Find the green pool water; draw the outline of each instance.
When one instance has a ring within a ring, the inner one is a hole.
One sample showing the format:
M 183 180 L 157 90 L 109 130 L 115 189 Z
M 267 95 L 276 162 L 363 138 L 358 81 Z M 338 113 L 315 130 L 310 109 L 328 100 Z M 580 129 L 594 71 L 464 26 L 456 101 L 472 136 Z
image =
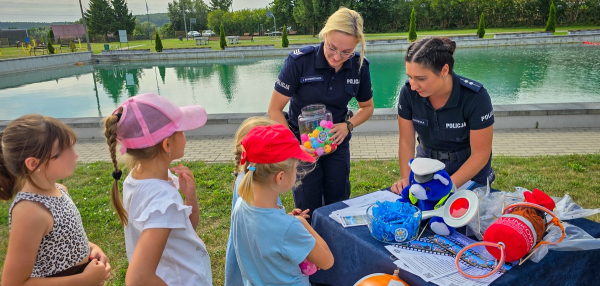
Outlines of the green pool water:
M 152 92 L 165 96 L 179 105 L 202 104 L 210 114 L 227 113 L 266 112 L 275 81 L 285 58 L 271 58 L 196 60 L 165 62 L 126 63 L 111 65 L 102 64 L 71 67 L 0 77 L 0 120 L 13 119 L 28 113 L 39 113 L 60 118 L 107 116 L 123 101 L 134 94 Z M 583 45 L 553 45 L 549 46 L 530 46 L 458 49 L 455 54 L 455 72 L 480 82 L 488 89 L 494 104 L 600 102 L 600 47 Z M 399 91 L 407 78 L 403 60 L 404 52 L 372 53 L 368 53 L 376 108 L 388 108 L 396 106 Z M 356 102 L 350 102 L 351 107 L 357 107 Z

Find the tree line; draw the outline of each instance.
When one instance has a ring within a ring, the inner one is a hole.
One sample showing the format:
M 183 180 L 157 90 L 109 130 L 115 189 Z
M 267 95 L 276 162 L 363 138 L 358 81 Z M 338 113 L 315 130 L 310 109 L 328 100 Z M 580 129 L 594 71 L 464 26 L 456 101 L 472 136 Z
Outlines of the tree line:
M 103 38 L 106 38 L 107 34 L 112 33 L 117 34 L 119 30 L 127 30 L 128 35 L 132 35 L 136 26 L 136 17 L 132 15 L 125 0 L 99 0 L 90 0 L 89 7 L 84 14 L 89 35 L 99 35 Z
M 174 0 L 167 4 L 167 15 L 170 22 L 158 27 L 154 23 L 139 20 L 130 13 L 125 0 L 91 0 L 85 15 L 90 35 L 105 35 L 112 32 L 116 34 L 117 30 L 127 30 L 129 34 L 141 38 L 152 36 L 158 31 L 162 36 L 186 36 L 180 31 L 189 30 L 201 31 L 209 28 L 218 34 L 222 24 L 226 35 L 238 35 L 268 31 L 273 31 L 275 27 L 274 19 L 266 16 L 267 11 L 273 12 L 277 25 L 277 30 L 281 32 L 284 25 L 299 33 L 316 35 L 323 26 L 327 18 L 341 6 L 356 10 L 364 17 L 366 33 L 405 32 L 409 30 L 410 20 L 413 9 L 416 17 L 416 30 L 461 29 L 472 29 L 477 28 L 481 18 L 481 14 L 485 14 L 485 26 L 489 28 L 524 27 L 545 27 L 552 1 L 556 7 L 556 25 L 600 25 L 600 0 L 458 0 L 274 0 L 265 8 L 231 11 L 232 0 L 210 0 L 208 4 L 201 0 Z M 195 19 L 195 24 L 190 23 L 190 19 Z

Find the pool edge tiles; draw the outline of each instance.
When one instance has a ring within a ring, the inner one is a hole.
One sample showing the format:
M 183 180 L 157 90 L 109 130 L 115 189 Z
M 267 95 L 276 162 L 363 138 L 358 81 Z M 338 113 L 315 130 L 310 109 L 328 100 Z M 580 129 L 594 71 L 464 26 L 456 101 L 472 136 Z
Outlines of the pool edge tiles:
M 462 48 L 475 48 L 505 46 L 536 45 L 580 43 L 583 41 L 600 41 L 600 34 L 590 34 L 588 35 L 564 35 L 548 36 L 501 38 L 492 38 L 456 40 L 457 47 Z M 181 60 L 196 58 L 208 59 L 215 58 L 234 58 L 257 57 L 263 57 L 286 56 L 297 48 L 280 48 L 282 49 L 232 50 L 218 50 L 193 53 L 170 54 L 169 59 L 174 60 L 176 59 Z M 114 62 L 148 60 L 160 60 L 162 56 L 158 53 L 152 53 L 141 55 L 134 54 L 112 55 L 93 55 L 92 58 L 94 62 L 110 63 Z M 410 44 L 410 42 L 399 41 L 401 42 L 383 43 L 379 43 L 371 45 L 367 45 L 367 52 L 379 52 L 402 51 L 406 50 Z M 360 51 L 360 44 L 356 47 Z
M 501 105 L 494 105 L 494 110 L 496 121 L 493 129 L 534 129 L 538 124 L 540 129 L 557 128 L 600 128 L 600 102 L 587 102 L 589 103 L 527 104 Z M 207 123 L 201 128 L 185 132 L 190 136 L 217 135 L 229 136 L 234 134 L 242 121 L 251 116 L 266 116 L 266 113 L 223 113 L 221 114 L 209 114 Z M 393 108 L 378 108 L 367 122 L 355 128 L 354 133 L 383 132 L 397 132 L 397 110 Z M 79 118 L 65 118 L 60 120 L 75 130 L 79 138 L 95 139 L 102 138 L 102 117 L 81 117 Z M 7 127 L 11 120 L 0 120 L 0 132 Z

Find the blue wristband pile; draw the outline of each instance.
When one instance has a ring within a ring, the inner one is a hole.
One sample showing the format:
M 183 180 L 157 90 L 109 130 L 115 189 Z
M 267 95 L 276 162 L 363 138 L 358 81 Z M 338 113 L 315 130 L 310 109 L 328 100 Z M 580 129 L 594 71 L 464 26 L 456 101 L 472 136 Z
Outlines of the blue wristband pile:
M 421 211 L 413 205 L 403 202 L 378 202 L 367 209 L 368 225 L 373 237 L 382 242 L 396 244 L 404 244 L 416 238 L 422 215 Z

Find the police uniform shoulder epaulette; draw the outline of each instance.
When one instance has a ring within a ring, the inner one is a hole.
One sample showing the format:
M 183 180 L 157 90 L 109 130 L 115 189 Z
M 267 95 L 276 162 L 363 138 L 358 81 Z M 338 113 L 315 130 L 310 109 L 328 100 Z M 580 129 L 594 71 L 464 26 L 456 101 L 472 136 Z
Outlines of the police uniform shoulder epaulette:
M 467 78 L 460 76 L 458 76 L 458 80 L 460 81 L 461 85 L 472 91 L 476 92 L 476 93 L 480 91 L 480 90 L 483 86 L 482 84 Z
M 360 63 L 360 54 L 361 56 L 360 52 L 355 52 L 355 54 L 354 58 L 356 58 L 358 63 Z M 370 64 L 370 62 L 365 55 L 364 58 L 363 56 L 365 62 L 368 64 Z
M 315 47 L 313 46 L 307 46 L 295 50 L 289 53 L 291 54 L 289 54 L 292 58 L 296 59 L 304 55 L 311 53 L 315 50 Z

